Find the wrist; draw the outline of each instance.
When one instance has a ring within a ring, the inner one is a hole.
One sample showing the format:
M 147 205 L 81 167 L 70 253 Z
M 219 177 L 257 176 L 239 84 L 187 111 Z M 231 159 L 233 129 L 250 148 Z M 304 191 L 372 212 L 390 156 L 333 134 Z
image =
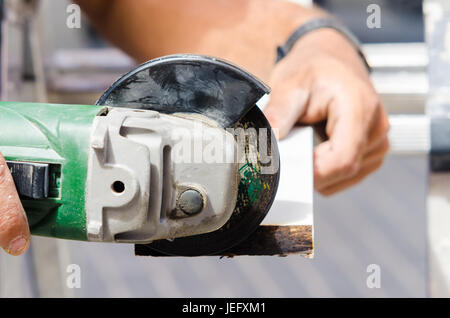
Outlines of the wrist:
M 359 52 L 357 47 L 345 36 L 340 32 L 331 28 L 324 28 L 320 29 L 314 30 L 306 34 L 296 42 L 288 56 L 290 55 L 301 61 L 308 58 L 326 55 L 339 60 L 355 71 L 360 75 L 368 78 L 369 74 L 367 67 Z

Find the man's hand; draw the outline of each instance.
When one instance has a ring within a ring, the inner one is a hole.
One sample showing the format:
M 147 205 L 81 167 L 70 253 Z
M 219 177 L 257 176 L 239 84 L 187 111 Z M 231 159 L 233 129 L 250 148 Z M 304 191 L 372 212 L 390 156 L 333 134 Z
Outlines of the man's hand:
M 4 159 L 0 153 L 0 246 L 7 252 L 12 255 L 19 255 L 24 253 L 28 249 L 30 234 L 26 215 L 16 190 L 14 182 L 8 167 Z
M 389 128 L 388 118 L 372 85 L 364 65 L 356 50 L 344 37 L 334 30 L 325 29 L 314 31 L 299 40 L 293 50 L 275 67 L 270 80 L 272 90 L 270 102 L 264 111 L 273 128 L 279 128 L 279 137 L 284 138 L 295 123 L 310 124 L 326 121 L 326 133 L 329 139 L 316 147 L 314 155 L 314 166 L 315 188 L 324 195 L 329 195 L 346 188 L 360 181 L 381 166 L 389 147 L 387 135 Z

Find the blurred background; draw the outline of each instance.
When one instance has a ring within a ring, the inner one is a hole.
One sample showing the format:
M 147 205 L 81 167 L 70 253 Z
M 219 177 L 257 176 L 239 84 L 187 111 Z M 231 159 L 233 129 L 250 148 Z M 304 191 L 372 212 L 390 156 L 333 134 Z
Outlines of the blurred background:
M 189 258 L 161 258 L 135 257 L 133 246 L 85 243 L 34 238 L 29 252 L 23 257 L 15 258 L 0 254 L 0 296 L 7 297 L 71 296 L 82 297 L 331 297 L 423 297 L 429 295 L 426 201 L 428 190 L 428 160 L 426 155 L 388 156 L 383 168 L 356 187 L 330 198 L 314 195 L 314 214 L 315 254 L 313 259 L 296 256 L 283 257 Z M 8 78 L 2 80 L 2 91 L 7 100 L 92 104 L 113 81 L 133 67 L 134 61 L 102 40 L 84 19 L 80 30 L 66 28 L 68 0 L 42 0 L 34 9 L 33 20 L 27 22 L 27 10 L 19 10 L 20 14 L 7 27 L 8 46 L 3 53 L 7 54 Z M 426 71 L 428 63 L 427 52 L 424 42 L 424 27 L 421 0 L 317 0 L 316 3 L 336 15 L 359 36 L 373 70 L 372 78 L 389 114 L 423 114 L 428 87 Z M 69 264 L 78 264 L 81 269 L 81 289 L 66 288 L 66 269 Z M 381 29 L 366 28 L 367 5 L 377 3 L 381 9 Z M 381 289 L 371 289 L 366 286 L 367 268 L 372 263 L 381 267 Z M 34 33 L 39 40 L 26 41 L 29 33 Z M 311 1 L 297 1 L 309 6 Z

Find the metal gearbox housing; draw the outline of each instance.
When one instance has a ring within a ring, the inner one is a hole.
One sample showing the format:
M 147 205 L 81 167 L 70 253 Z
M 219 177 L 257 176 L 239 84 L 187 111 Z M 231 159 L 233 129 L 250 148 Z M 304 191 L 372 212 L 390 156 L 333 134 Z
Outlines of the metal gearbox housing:
M 236 143 L 233 136 L 220 127 L 212 120 L 202 116 L 166 115 L 154 111 L 134 110 L 122 108 L 110 108 L 106 115 L 96 117 L 93 124 L 89 154 L 86 194 L 87 231 L 89 240 L 115 242 L 140 242 L 145 243 L 160 239 L 170 239 L 210 232 L 218 229 L 226 223 L 233 211 L 237 196 L 238 178 L 238 166 L 235 159 Z

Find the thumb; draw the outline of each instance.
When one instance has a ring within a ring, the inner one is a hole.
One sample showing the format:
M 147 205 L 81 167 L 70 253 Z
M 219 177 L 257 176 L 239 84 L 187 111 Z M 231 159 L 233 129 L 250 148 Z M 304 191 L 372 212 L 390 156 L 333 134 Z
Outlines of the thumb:
M 0 246 L 7 252 L 12 255 L 19 255 L 25 252 L 29 245 L 30 234 L 26 215 L 16 190 L 14 182 L 8 167 L 4 159 L 0 153 Z
M 298 120 L 303 113 L 309 97 L 309 92 L 305 89 L 294 87 L 290 87 L 286 85 L 274 88 L 270 96 L 270 101 L 264 109 L 264 113 L 275 133 L 277 139 L 281 139 L 285 137 Z

